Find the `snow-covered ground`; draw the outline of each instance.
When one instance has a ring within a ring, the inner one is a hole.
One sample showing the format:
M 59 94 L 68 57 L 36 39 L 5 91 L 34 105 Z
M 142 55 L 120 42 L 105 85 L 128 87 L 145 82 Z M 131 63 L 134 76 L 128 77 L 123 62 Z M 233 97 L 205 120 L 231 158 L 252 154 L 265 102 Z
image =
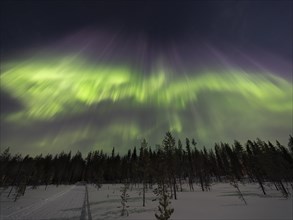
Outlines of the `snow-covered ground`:
M 15 203 L 13 200 L 13 196 L 7 197 L 10 188 L 5 190 L 1 189 L 0 216 L 0 220 L 26 219 L 28 220 L 39 219 L 57 220 L 66 219 L 90 220 L 101 219 L 131 219 L 135 220 L 144 219 L 155 219 L 154 214 L 157 211 L 158 201 L 153 201 L 155 196 L 152 190 L 148 189 L 146 196 L 146 206 L 142 207 L 142 185 L 137 185 L 129 188 L 128 192 L 129 196 L 127 206 L 128 216 L 121 216 L 121 185 L 104 184 L 99 190 L 93 185 L 78 185 L 62 185 L 57 187 L 52 185 L 45 190 L 45 186 L 40 186 L 36 189 L 27 188 L 25 195 L 20 197 Z M 259 219 L 293 219 L 292 210 L 293 204 L 292 197 L 287 199 L 283 198 L 280 191 L 275 190 L 273 187 L 266 186 L 268 196 L 263 196 L 258 186 L 254 184 L 239 185 L 247 203 L 247 206 L 238 197 L 235 189 L 230 184 L 220 183 L 212 186 L 211 191 L 203 192 L 196 186 L 194 192 L 189 192 L 186 185 L 183 192 L 178 192 L 178 200 L 171 200 L 174 211 L 171 219 Z
M 10 188 L 1 193 L 1 207 L 0 209 L 1 215 L 0 219 L 6 220 L 19 219 L 26 219 L 30 220 L 37 219 L 69 219 L 67 218 L 79 219 L 81 215 L 81 210 L 83 205 L 85 194 L 85 186 L 71 185 L 73 186 L 48 186 L 46 191 L 45 186 L 41 186 L 37 189 L 31 189 L 31 187 L 28 188 L 24 196 L 19 197 L 19 198 L 15 203 L 13 194 L 11 198 L 7 198 L 8 192 Z

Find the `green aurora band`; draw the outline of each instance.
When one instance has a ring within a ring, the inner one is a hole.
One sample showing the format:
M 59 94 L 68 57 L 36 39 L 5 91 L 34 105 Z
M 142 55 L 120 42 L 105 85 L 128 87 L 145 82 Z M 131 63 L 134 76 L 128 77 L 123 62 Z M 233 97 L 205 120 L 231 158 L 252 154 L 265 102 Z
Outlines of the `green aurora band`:
M 184 138 L 191 135 L 197 139 L 199 143 L 208 145 L 218 141 L 231 141 L 235 139 L 244 140 L 258 137 L 271 140 L 280 139 L 284 142 L 291 132 L 292 110 L 292 86 L 289 81 L 273 74 L 260 72 L 248 73 L 240 69 L 230 69 L 216 70 L 210 69 L 200 70 L 189 70 L 179 74 L 163 65 L 157 65 L 150 74 L 142 74 L 140 70 L 124 65 L 94 64 L 83 59 L 69 56 L 64 58 L 46 60 L 42 59 L 24 62 L 6 62 L 1 65 L 1 89 L 20 102 L 23 108 L 15 112 L 1 114 L 1 126 L 7 125 L 11 127 L 28 128 L 29 143 L 25 143 L 25 137 L 17 138 L 10 132 L 7 136 L 1 131 L 3 138 L 1 145 L 15 147 L 19 144 L 27 145 L 17 151 L 34 151 L 34 149 L 63 150 L 78 143 L 91 146 L 75 146 L 82 148 L 86 151 L 104 147 L 106 151 L 114 146 L 125 149 L 139 144 L 139 139 L 145 137 L 153 144 L 158 143 L 166 130 L 171 130 L 178 137 Z M 65 126 L 59 133 L 50 132 L 35 136 L 33 126 L 37 124 L 61 120 L 66 117 L 85 114 L 92 108 L 96 118 L 103 118 L 112 108 L 116 109 L 114 119 L 104 122 L 98 127 L 92 126 L 92 122 L 72 127 Z M 141 117 L 136 112 L 149 111 L 153 118 L 153 126 L 144 126 Z M 127 117 L 118 117 L 120 108 L 129 113 Z

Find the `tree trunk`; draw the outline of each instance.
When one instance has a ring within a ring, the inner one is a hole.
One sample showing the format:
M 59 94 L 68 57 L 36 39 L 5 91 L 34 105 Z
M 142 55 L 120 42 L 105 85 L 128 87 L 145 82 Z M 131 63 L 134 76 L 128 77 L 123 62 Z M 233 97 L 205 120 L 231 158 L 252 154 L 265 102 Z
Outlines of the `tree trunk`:
M 182 192 L 183 191 L 181 178 L 179 177 L 180 190 Z
M 145 183 L 143 181 L 143 207 L 145 207 Z
M 199 176 L 200 180 L 200 184 L 201 184 L 202 191 L 204 191 L 204 187 L 203 178 L 201 174 Z
M 173 185 L 174 195 L 174 199 L 177 200 L 176 187 L 176 179 L 177 178 L 173 177 Z
M 282 192 L 285 198 L 286 197 L 287 198 L 289 194 L 288 193 L 283 183 L 282 182 L 281 180 L 279 183 L 281 187 L 282 191 Z
M 261 188 L 264 195 L 266 195 L 266 193 L 262 182 L 260 178 L 257 177 L 257 180 Z

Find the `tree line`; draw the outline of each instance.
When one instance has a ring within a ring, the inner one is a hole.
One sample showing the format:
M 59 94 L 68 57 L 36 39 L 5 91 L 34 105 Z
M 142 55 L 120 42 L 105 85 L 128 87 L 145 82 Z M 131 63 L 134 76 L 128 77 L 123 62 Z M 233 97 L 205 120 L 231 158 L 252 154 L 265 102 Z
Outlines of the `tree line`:
M 151 188 L 155 184 L 160 185 L 163 191 L 167 186 L 173 199 L 177 199 L 177 191 L 182 191 L 182 184 L 187 181 L 190 191 L 194 191 L 197 185 L 203 191 L 210 190 L 212 182 L 228 182 L 239 191 L 238 183 L 245 181 L 258 183 L 263 194 L 266 195 L 266 186 L 268 182 L 286 197 L 290 194 L 288 186 L 293 188 L 293 138 L 290 134 L 288 146 L 284 146 L 277 141 L 276 143 L 266 142 L 259 139 L 249 140 L 243 144 L 235 140 L 233 144 L 223 143 L 216 143 L 212 149 L 198 148 L 195 139 L 176 140 L 171 133 L 167 132 L 161 144 L 152 149 L 144 138 L 139 147 L 130 148 L 124 156 L 116 152 L 114 147 L 110 155 L 100 150 L 89 152 L 84 158 L 79 151 L 75 154 L 62 152 L 56 155 L 22 156 L 18 154 L 12 155 L 8 148 L 0 153 L 0 187 L 6 187 L 10 186 L 17 187 L 23 194 L 26 186 L 38 187 L 40 185 L 59 184 L 73 184 L 80 181 L 96 184 L 99 188 L 103 183 L 117 183 L 142 184 L 144 197 L 146 188 Z

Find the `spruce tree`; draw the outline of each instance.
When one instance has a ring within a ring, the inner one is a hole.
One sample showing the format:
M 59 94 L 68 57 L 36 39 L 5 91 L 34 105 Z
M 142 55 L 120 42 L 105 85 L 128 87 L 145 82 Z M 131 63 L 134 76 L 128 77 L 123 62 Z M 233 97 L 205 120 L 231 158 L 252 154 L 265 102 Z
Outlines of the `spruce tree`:
M 158 187 L 157 195 L 159 196 L 159 200 L 158 213 L 155 213 L 155 216 L 157 220 L 166 220 L 170 219 L 171 216 L 174 211 L 174 209 L 169 206 L 171 205 L 169 193 L 167 191 L 167 186 L 164 184 L 160 184 Z

